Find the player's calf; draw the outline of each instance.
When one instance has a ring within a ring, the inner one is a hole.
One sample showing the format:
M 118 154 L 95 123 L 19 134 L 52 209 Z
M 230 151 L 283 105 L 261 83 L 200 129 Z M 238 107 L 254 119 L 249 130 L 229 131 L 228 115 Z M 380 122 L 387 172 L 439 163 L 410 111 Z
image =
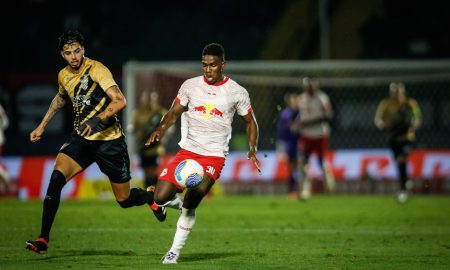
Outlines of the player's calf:
M 153 212 L 156 218 L 161 222 L 165 221 L 166 217 L 166 207 L 160 206 L 158 205 L 154 202 L 150 203 L 149 204 L 150 208 Z M 152 197 L 154 197 L 154 194 L 155 188 L 151 186 L 147 188 L 147 191 L 152 194 Z

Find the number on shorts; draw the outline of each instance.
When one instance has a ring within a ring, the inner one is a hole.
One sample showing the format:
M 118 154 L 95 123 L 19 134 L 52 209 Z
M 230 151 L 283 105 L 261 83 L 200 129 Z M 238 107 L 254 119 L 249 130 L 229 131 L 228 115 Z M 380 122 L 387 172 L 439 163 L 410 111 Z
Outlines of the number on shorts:
M 207 166 L 206 174 L 207 173 L 212 175 L 216 172 L 215 171 L 214 167 L 211 166 Z

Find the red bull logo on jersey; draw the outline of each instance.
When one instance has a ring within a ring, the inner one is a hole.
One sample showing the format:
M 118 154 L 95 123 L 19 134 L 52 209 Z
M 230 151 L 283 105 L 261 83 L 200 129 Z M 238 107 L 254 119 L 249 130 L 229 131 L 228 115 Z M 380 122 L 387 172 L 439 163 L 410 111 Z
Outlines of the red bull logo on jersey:
M 216 108 L 214 105 L 210 104 L 207 104 L 203 105 L 194 107 L 194 111 L 196 112 L 200 112 L 204 118 L 210 118 L 214 116 L 223 118 L 223 112 Z

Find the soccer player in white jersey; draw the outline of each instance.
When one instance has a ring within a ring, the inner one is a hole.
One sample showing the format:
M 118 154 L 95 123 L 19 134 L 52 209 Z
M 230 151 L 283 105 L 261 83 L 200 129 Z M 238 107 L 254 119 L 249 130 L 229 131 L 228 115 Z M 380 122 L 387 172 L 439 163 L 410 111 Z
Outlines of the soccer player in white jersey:
M 225 62 L 224 48 L 219 44 L 212 43 L 205 46 L 202 53 L 202 65 L 203 75 L 186 80 L 181 86 L 177 95 L 170 109 L 163 117 L 160 123 L 147 140 L 146 145 L 160 141 L 169 127 L 171 127 L 181 115 L 181 133 L 182 137 L 179 143 L 181 149 L 164 169 L 160 175 L 154 193 L 154 204 L 152 209 L 159 207 L 181 208 L 181 213 L 177 223 L 177 227 L 172 246 L 162 259 L 164 264 L 175 264 L 186 241 L 196 221 L 196 210 L 202 199 L 209 191 L 219 177 L 228 153 L 228 146 L 231 136 L 233 115 L 237 112 L 245 122 L 249 146 L 248 159 L 255 164 L 257 170 L 261 173 L 258 160 L 256 156 L 258 139 L 258 126 L 252 109 L 248 91 L 223 73 Z M 198 187 L 186 191 L 184 201 L 176 195 L 184 189 L 177 183 L 174 177 L 174 170 L 178 163 L 185 159 L 193 159 L 197 161 L 203 166 L 205 173 L 203 181 Z
M 319 164 L 323 172 L 328 190 L 333 190 L 334 186 L 334 177 L 332 174 L 331 169 L 325 158 L 329 138 L 330 130 L 329 122 L 332 117 L 332 107 L 328 95 L 320 90 L 319 82 L 317 78 L 304 77 L 302 81 L 303 92 L 299 98 L 300 120 L 301 146 L 302 156 L 300 164 L 301 175 L 303 176 L 303 182 L 300 194 L 300 198 L 306 200 L 311 196 L 311 182 L 307 171 L 310 155 L 315 152 L 318 157 Z

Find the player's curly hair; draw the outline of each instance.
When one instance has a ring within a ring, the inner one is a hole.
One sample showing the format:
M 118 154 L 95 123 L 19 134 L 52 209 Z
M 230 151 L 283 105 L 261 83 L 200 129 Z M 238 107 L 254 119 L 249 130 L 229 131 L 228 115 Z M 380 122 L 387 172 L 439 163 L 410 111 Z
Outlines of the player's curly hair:
M 221 44 L 217 43 L 211 43 L 207 45 L 206 45 L 203 50 L 202 52 L 202 56 L 209 55 L 220 57 L 223 59 L 221 60 L 225 60 L 225 53 L 224 48 Z
M 58 38 L 58 49 L 61 50 L 63 49 L 64 45 L 69 44 L 76 42 L 77 42 L 82 46 L 84 46 L 85 40 L 82 34 L 77 30 L 69 30 L 65 32 Z

